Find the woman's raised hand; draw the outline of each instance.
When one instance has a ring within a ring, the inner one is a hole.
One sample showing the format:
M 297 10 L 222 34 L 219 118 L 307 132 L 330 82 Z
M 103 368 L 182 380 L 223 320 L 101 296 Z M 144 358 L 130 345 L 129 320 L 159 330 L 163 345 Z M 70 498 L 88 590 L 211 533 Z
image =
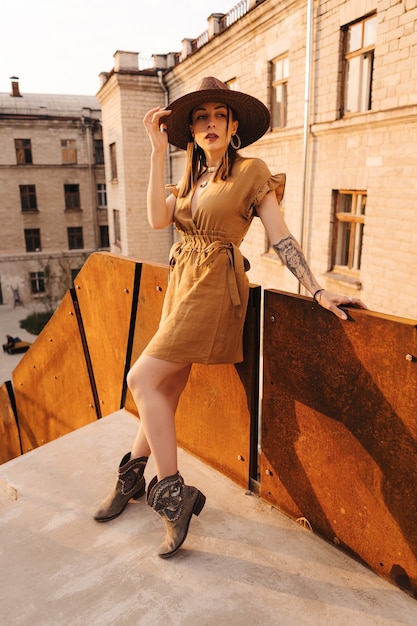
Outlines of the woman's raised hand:
M 161 109 L 161 107 L 156 107 L 147 112 L 143 120 L 144 125 L 148 136 L 151 142 L 153 150 L 156 152 L 165 152 L 168 144 L 168 138 L 165 124 L 161 123 L 160 119 L 172 113 L 170 110 Z

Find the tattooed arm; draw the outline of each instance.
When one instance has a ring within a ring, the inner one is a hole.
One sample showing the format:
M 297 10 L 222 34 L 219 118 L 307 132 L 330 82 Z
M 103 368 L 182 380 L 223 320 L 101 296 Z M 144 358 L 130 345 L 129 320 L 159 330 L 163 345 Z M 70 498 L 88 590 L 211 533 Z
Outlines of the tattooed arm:
M 322 288 L 312 273 L 301 247 L 290 232 L 283 218 L 274 193 L 268 193 L 257 208 L 257 212 L 262 221 L 268 235 L 269 241 L 273 242 L 273 248 L 281 260 L 299 281 L 312 295 L 316 294 L 316 300 L 323 307 L 331 311 L 340 319 L 347 320 L 347 315 L 338 306 L 354 305 L 360 308 L 368 308 L 361 300 L 329 292 Z
M 321 288 L 320 286 L 314 277 L 308 265 L 301 247 L 291 234 L 290 234 L 277 243 L 273 244 L 273 248 L 281 260 L 299 281 L 312 295 Z

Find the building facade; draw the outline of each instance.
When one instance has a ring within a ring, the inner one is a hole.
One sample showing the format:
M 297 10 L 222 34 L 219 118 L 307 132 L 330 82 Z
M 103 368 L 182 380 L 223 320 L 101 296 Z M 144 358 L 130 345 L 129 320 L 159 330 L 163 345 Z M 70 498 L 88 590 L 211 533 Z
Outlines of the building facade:
M 214 75 L 232 87 L 256 96 L 271 110 L 271 129 L 257 142 L 241 154 L 264 158 L 273 173 L 286 172 L 288 182 L 281 210 L 293 234 L 300 240 L 314 274 L 325 288 L 363 299 L 374 311 L 416 319 L 417 213 L 417 0 L 292 0 L 253 0 L 239 3 L 228 15 L 214 14 L 208 18 L 208 31 L 196 40 L 184 39 L 181 53 L 154 57 L 154 71 L 139 71 L 137 53 L 116 51 L 114 68 L 103 76 L 98 96 L 102 109 L 109 205 L 110 242 L 113 250 L 145 260 L 166 262 L 175 233 L 151 231 L 146 221 L 146 190 L 149 167 L 149 143 L 141 123 L 145 112 L 195 89 L 203 76 Z M 298 283 L 270 250 L 262 225 L 255 220 L 241 248 L 252 264 L 248 279 L 265 287 L 297 292 Z M 183 172 L 184 152 L 171 148 L 166 167 L 166 182 L 177 182 Z M 112 150 L 117 176 L 112 169 Z
M 0 219 L 2 226 L 0 249 L 0 303 L 10 303 L 54 307 L 71 284 L 73 278 L 91 252 L 98 249 L 108 249 L 108 222 L 100 107 L 95 96 L 21 94 L 18 79 L 12 78 L 12 93 L 0 93 Z

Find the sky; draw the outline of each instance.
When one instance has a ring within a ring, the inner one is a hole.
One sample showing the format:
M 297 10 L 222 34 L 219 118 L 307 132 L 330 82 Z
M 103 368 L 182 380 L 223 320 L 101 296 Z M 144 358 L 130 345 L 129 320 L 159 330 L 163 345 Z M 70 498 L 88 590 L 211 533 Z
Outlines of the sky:
M 183 38 L 196 38 L 207 29 L 207 18 L 213 13 L 226 13 L 238 4 L 237 0 L 2 0 L 0 35 L 0 92 L 10 92 L 10 77 L 18 76 L 21 93 L 88 95 L 95 95 L 99 89 L 99 73 L 113 69 L 115 50 L 139 52 L 145 56 L 181 51 Z

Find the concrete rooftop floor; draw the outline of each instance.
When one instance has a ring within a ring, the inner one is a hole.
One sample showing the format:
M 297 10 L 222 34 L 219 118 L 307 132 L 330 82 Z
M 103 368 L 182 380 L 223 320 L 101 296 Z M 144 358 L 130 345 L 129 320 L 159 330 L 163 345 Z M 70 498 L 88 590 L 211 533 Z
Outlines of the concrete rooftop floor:
M 193 518 L 187 540 L 177 555 L 170 560 L 159 559 L 155 554 L 164 534 L 164 522 L 142 501 L 131 503 L 119 518 L 104 524 L 97 523 L 92 518 L 96 505 L 113 485 L 119 461 L 129 448 L 137 427 L 137 420 L 125 411 L 121 411 L 0 466 L 0 625 L 45 626 L 195 626 L 291 626 L 295 625 L 332 626 L 417 625 L 417 602 L 332 546 L 267 505 L 254 495 L 249 496 L 231 481 L 183 451 L 179 450 L 180 468 L 186 481 L 199 487 L 207 495 L 207 503 L 200 516 Z M 2 305 L 0 309 L 0 337 L 8 333 L 33 342 L 36 338 L 20 328 L 19 321 L 32 312 L 25 307 Z M 0 351 L 0 384 L 11 379 L 11 373 L 23 355 L 8 355 Z M 152 461 L 145 472 L 148 481 L 153 477 Z
M 0 624 L 11 625 L 52 626 L 193 625 L 331 626 L 415 625 L 417 621 L 417 602 L 335 548 L 277 511 L 184 451 L 179 449 L 180 468 L 186 481 L 199 487 L 207 496 L 207 504 L 198 518 L 194 516 L 186 542 L 177 555 L 168 561 L 158 558 L 155 552 L 164 535 L 164 525 L 159 516 L 143 500 L 129 503 L 121 517 L 107 523 L 96 523 L 92 516 L 97 504 L 113 485 L 119 460 L 129 448 L 137 427 L 137 418 L 122 410 L 0 466 Z M 148 481 L 153 477 L 151 461 L 145 473 Z

